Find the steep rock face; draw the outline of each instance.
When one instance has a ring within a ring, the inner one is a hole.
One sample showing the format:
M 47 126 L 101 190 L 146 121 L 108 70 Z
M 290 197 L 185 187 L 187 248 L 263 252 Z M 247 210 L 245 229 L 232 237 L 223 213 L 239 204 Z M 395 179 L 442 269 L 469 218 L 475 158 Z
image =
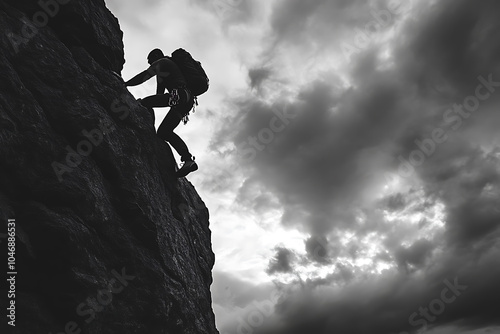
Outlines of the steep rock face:
M 137 103 L 116 73 L 120 73 L 124 62 L 122 35 L 116 18 L 108 11 L 103 0 L 66 0 L 50 1 L 10 0 L 0 2 L 0 117 L 0 205 L 1 233 L 5 233 L 7 219 L 16 219 L 16 327 L 8 326 L 8 333 L 216 333 L 210 293 L 211 271 L 214 261 L 211 245 L 207 209 L 191 184 L 184 179 L 178 180 L 174 177 L 175 163 L 170 147 L 156 136 L 153 117 Z M 8 286 L 2 278 L 0 298 L 5 311 Z M 0 243 L 2 264 L 7 264 L 6 241 Z

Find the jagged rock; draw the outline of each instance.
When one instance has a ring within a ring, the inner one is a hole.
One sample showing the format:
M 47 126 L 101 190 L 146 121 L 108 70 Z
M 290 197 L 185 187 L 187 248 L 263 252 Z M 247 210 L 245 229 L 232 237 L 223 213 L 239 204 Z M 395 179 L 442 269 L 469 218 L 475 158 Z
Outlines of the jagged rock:
M 120 76 L 124 61 L 122 35 L 117 20 L 109 11 L 102 0 L 70 0 L 47 1 L 11 0 L 0 2 L 0 148 L 0 217 L 4 234 L 7 219 L 16 218 L 16 327 L 8 326 L 9 333 L 149 333 L 217 333 L 211 303 L 210 287 L 214 256 L 212 252 L 207 209 L 191 184 L 184 179 L 177 180 L 174 176 L 176 166 L 170 147 L 156 136 L 153 118 L 127 90 Z M 0 297 L 5 306 L 8 287 L 2 279 Z M 0 243 L 3 264 L 7 264 L 6 239 Z

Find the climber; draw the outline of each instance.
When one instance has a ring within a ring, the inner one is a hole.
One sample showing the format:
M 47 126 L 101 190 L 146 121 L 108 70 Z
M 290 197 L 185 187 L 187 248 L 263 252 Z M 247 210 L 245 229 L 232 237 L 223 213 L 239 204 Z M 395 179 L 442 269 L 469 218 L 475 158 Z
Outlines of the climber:
M 180 156 L 183 163 L 182 167 L 177 172 L 177 177 L 183 177 L 192 172 L 197 170 L 198 166 L 185 143 L 174 131 L 181 121 L 187 122 L 187 116 L 193 107 L 194 103 L 194 96 L 187 87 L 186 80 L 177 65 L 159 49 L 154 49 L 149 53 L 148 58 L 149 68 L 126 82 L 125 86 L 136 86 L 141 84 L 156 75 L 157 79 L 157 88 L 156 95 L 149 96 L 143 99 L 140 99 L 140 103 L 151 111 L 153 107 L 170 107 L 169 111 L 160 125 L 157 131 L 158 136 L 162 139 L 170 143 Z M 167 88 L 168 93 L 164 93 Z

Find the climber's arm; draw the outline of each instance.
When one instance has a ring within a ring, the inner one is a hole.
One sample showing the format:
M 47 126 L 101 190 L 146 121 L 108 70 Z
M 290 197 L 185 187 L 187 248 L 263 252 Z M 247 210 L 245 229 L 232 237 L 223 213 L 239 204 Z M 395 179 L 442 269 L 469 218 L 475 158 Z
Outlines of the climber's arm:
M 139 85 L 148 80 L 156 74 L 154 72 L 150 70 L 151 68 L 148 69 L 138 74 L 134 77 L 126 82 L 125 83 L 126 86 L 135 86 Z
M 129 80 L 125 82 L 125 85 L 128 86 L 136 86 L 141 84 L 151 78 L 153 76 L 146 70 L 138 74 Z

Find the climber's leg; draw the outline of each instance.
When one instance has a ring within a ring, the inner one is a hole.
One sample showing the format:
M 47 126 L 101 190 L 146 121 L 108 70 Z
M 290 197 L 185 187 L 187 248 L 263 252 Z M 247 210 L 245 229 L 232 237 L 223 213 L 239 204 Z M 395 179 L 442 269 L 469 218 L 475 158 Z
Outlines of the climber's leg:
M 140 100 L 140 103 L 144 106 L 148 108 L 159 107 L 167 107 L 171 105 L 171 98 L 170 94 L 166 93 L 167 94 L 152 95 Z
M 174 133 L 174 129 L 179 125 L 184 116 L 188 114 L 192 107 L 194 102 L 192 97 L 185 90 L 181 90 L 181 94 L 178 94 L 176 90 L 173 98 L 180 104 L 172 106 L 157 130 L 157 134 L 161 139 L 168 141 L 181 157 L 181 159 L 184 163 L 182 167 L 177 172 L 177 177 L 183 177 L 193 171 L 197 170 L 198 166 L 184 141 L 178 135 Z M 151 98 L 145 103 L 160 103 L 165 102 L 155 98 Z M 170 104 L 172 101 L 171 97 Z
M 173 107 L 167 114 L 162 122 L 159 127 L 157 131 L 158 136 L 164 140 L 170 143 L 180 156 L 182 161 L 192 160 L 192 155 L 191 155 L 187 146 L 183 140 L 173 131 L 179 124 L 183 117 L 178 108 Z

